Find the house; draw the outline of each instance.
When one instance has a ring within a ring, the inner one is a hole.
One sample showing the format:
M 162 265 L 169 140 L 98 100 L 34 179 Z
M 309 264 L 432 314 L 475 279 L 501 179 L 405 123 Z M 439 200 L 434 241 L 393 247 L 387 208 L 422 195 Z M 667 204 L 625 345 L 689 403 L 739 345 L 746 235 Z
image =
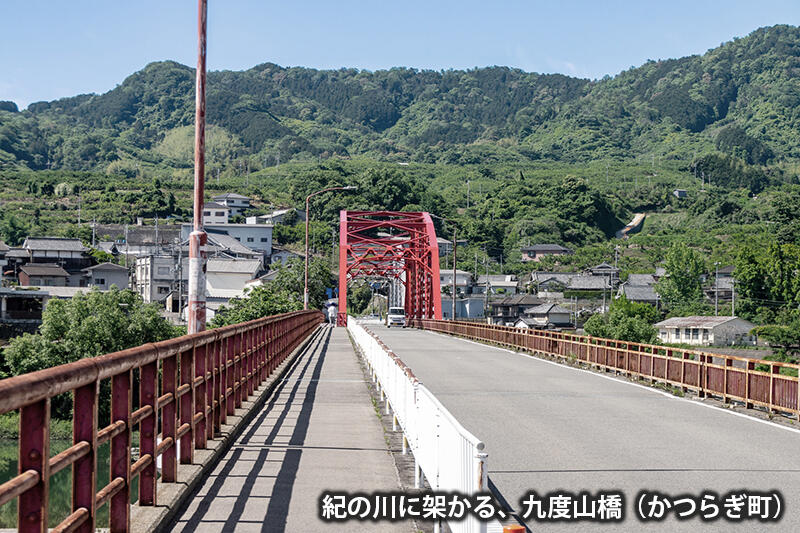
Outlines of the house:
M 250 290 L 262 286 L 267 283 L 274 280 L 277 276 L 279 271 L 277 270 L 271 270 L 266 273 L 256 278 L 247 281 L 242 291 L 246 294 Z
M 215 202 L 206 202 L 203 206 L 203 221 L 204 225 L 221 224 L 227 224 L 230 213 L 230 209 L 226 205 Z
M 514 327 L 535 328 L 543 328 L 568 327 L 572 326 L 571 314 L 570 310 L 553 303 L 545 303 L 529 308 L 523 309 L 522 323 L 518 320 Z
M 27 259 L 22 262 L 33 263 L 50 263 L 59 265 L 68 272 L 67 286 L 79 286 L 83 278 L 82 269 L 91 266 L 94 262 L 88 254 L 88 250 L 79 239 L 51 237 L 27 237 L 22 245 L 22 251 L 27 254 Z
M 39 289 L 35 290 L 31 289 L 9 288 L 0 287 L 0 324 L 9 325 L 16 325 L 27 324 L 32 326 L 29 332 L 33 333 L 41 322 L 43 309 L 44 309 L 49 298 L 49 294 L 43 290 Z
M 472 291 L 475 294 L 485 294 L 488 285 L 490 295 L 512 295 L 518 293 L 518 281 L 516 275 L 504 275 L 480 275 Z
M 126 289 L 129 285 L 129 272 L 127 267 L 122 266 L 106 262 L 87 268 L 83 270 L 86 281 L 85 286 L 92 287 L 96 287 L 101 290 L 109 290 L 113 284 L 120 289 Z
M 619 277 L 620 269 L 608 263 L 604 262 L 589 269 L 588 269 L 591 275 L 604 277 L 609 280 L 609 283 L 614 286 L 618 283 Z
M 685 198 L 689 195 L 685 189 L 675 189 L 671 194 L 677 198 Z
M 626 283 L 633 285 L 639 286 L 648 285 L 653 285 L 657 282 L 653 274 L 629 274 Z
M 229 214 L 231 217 L 241 215 L 244 211 L 250 207 L 250 199 L 249 197 L 234 193 L 227 193 L 219 195 L 213 196 L 212 199 L 215 203 L 221 204 L 229 209 Z
M 182 296 L 188 293 L 188 279 L 189 267 L 187 258 L 182 258 L 179 262 L 175 256 L 163 254 L 157 255 L 156 254 L 137 257 L 134 269 L 134 283 L 135 289 L 140 295 L 145 303 L 162 302 L 175 290 L 179 291 Z
M 28 263 L 20 268 L 19 275 L 19 281 L 21 286 L 67 286 L 67 281 L 70 274 L 60 266 L 54 263 Z
M 755 327 L 751 322 L 737 317 L 727 316 L 689 316 L 687 317 L 673 317 L 657 323 L 653 326 L 659 330 L 659 338 L 662 342 L 671 343 L 679 343 L 702 346 L 724 346 L 738 344 L 755 344 L 756 338 L 749 333 Z
M 6 257 L 6 253 L 11 249 L 0 239 L 0 287 L 4 286 L 3 285 L 3 280 L 5 268 L 8 264 Z
M 296 208 L 281 208 L 264 215 L 252 216 L 246 217 L 246 224 L 272 224 L 272 225 L 289 223 L 293 224 L 297 222 L 305 221 L 305 212 Z
M 271 256 L 270 257 L 270 264 L 284 264 L 288 263 L 290 259 L 304 257 L 301 255 L 296 253 L 289 250 L 275 247 L 273 247 Z
M 618 298 L 623 296 L 628 300 L 633 302 L 644 303 L 657 306 L 659 301 L 659 296 L 655 290 L 654 285 L 636 285 L 629 281 L 621 284 L 618 289 L 617 296 Z
M 490 313 L 491 323 L 503 325 L 513 325 L 522 314 L 523 309 L 532 307 L 543 303 L 542 300 L 535 296 L 527 294 L 516 294 L 518 295 L 509 296 L 497 301 L 490 302 L 491 313 Z
M 611 289 L 611 285 L 608 278 L 594 275 L 584 275 L 582 274 L 570 277 L 567 285 L 566 290 L 571 291 L 593 291 L 599 293 Z
M 550 255 L 560 256 L 561 255 L 568 255 L 573 253 L 572 250 L 556 244 L 537 244 L 530 246 L 525 246 L 521 248 L 522 260 L 523 262 L 532 261 L 540 261 L 542 257 Z
M 461 298 L 456 297 L 456 320 L 466 318 L 472 319 L 484 317 L 484 310 L 485 301 L 483 297 L 477 296 L 469 296 Z M 447 320 L 452 319 L 452 299 L 451 295 L 442 294 L 442 308 L 443 318 Z
M 729 265 L 724 267 L 716 269 L 716 275 L 721 278 L 729 278 L 733 277 L 733 273 L 735 270 L 735 265 Z
M 729 301 L 733 299 L 734 283 L 734 279 L 731 277 L 724 277 L 720 275 L 716 282 L 712 282 L 711 286 L 705 290 L 707 296 L 710 300 Z
M 95 249 L 116 257 L 119 253 L 119 249 L 117 248 L 117 244 L 113 241 L 98 241 L 95 246 Z
M 456 291 L 467 295 L 467 288 L 472 284 L 472 274 L 469 272 L 460 270 L 456 270 Z M 440 269 L 440 287 L 443 289 L 448 286 L 452 291 L 453 275 L 453 269 Z
M 260 260 L 232 259 L 209 259 L 207 263 L 206 276 L 206 293 L 208 297 L 227 299 L 243 296 L 245 285 L 261 270 L 262 264 Z
M 533 288 L 535 293 L 541 297 L 563 297 L 563 292 L 567 287 L 571 278 L 580 274 L 573 272 L 553 272 L 535 271 L 531 273 L 529 286 Z
M 250 224 L 227 223 L 223 224 L 209 224 L 204 226 L 207 233 L 226 234 L 253 250 L 260 251 L 263 255 L 268 256 L 272 254 L 272 238 L 273 226 L 270 224 Z M 181 242 L 188 240 L 190 234 L 193 230 L 193 224 L 185 223 L 181 225 Z

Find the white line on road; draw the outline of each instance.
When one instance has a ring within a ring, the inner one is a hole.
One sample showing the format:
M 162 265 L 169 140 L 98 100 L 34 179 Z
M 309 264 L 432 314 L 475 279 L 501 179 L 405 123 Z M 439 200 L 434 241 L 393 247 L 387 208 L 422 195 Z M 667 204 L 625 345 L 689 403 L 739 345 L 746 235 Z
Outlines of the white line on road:
M 605 375 L 589 370 L 570 366 L 560 363 L 544 359 L 525 353 L 486 344 L 471 340 L 442 333 L 426 330 L 422 330 L 428 333 L 442 336 L 517 355 L 528 359 L 561 367 L 584 373 L 613 381 L 617 383 L 629 385 L 641 388 L 650 392 L 660 394 L 670 399 L 675 400 L 683 401 L 689 404 L 716 410 L 718 412 L 740 417 L 751 421 L 760 423 L 788 431 L 800 434 L 800 429 L 792 428 L 766 420 L 761 419 L 745 414 L 676 396 L 667 392 L 658 390 L 651 387 L 632 382 L 627 380 Z

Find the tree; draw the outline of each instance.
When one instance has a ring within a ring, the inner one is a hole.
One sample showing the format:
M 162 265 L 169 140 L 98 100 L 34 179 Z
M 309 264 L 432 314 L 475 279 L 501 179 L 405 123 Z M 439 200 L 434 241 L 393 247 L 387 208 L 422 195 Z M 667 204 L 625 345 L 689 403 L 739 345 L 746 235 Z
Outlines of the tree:
M 616 339 L 630 342 L 651 343 L 657 341 L 657 332 L 651 325 L 660 318 L 659 312 L 650 304 L 632 302 L 623 296 L 613 301 L 607 314 L 596 314 L 589 318 L 584 326 L 585 331 L 590 335 L 597 337 Z
M 683 243 L 677 242 L 672 244 L 666 253 L 664 264 L 665 263 L 666 276 L 658 282 L 657 289 L 663 300 L 670 307 L 684 307 L 701 304 L 703 296 L 701 280 L 701 276 L 705 269 L 703 260 L 700 254 Z
M 3 352 L 6 364 L 14 376 L 72 362 L 83 358 L 92 357 L 174 337 L 179 333 L 179 329 L 171 325 L 161 316 L 157 304 L 143 304 L 141 297 L 133 291 L 113 288 L 107 293 L 94 289 L 86 293 L 79 293 L 70 300 L 52 300 L 43 312 L 42 324 L 38 333 L 13 338 Z M 53 416 L 62 419 L 70 418 L 71 402 L 69 397 L 53 398 Z M 101 407 L 108 409 L 108 402 L 100 402 Z
M 227 306 L 222 306 L 211 322 L 211 327 L 219 327 L 251 320 L 271 315 L 303 309 L 304 265 L 303 260 L 293 259 L 286 265 L 281 266 L 275 279 L 249 291 L 245 297 L 231 300 Z M 332 279 L 329 262 L 323 259 L 312 258 L 309 265 L 309 309 L 320 309 L 326 298 L 326 288 L 331 287 Z

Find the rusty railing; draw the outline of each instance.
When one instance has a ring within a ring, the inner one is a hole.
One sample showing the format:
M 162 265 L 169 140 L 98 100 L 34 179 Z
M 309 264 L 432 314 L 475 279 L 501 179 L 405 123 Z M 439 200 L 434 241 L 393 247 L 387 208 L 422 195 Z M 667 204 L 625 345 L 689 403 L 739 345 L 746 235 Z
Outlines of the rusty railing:
M 622 373 L 626 376 L 647 379 L 696 392 L 701 397 L 717 397 L 727 403 L 733 400 L 740 401 L 748 408 L 759 406 L 771 411 L 786 413 L 800 418 L 800 397 L 797 377 L 780 373 L 782 369 L 800 369 L 800 365 L 796 364 L 710 353 L 703 351 L 637 343 L 558 332 L 523 329 L 505 326 L 413 318 L 409 325 L 419 328 L 492 343 L 518 350 L 580 361 L 603 369 Z M 756 369 L 761 365 L 768 367 L 768 372 Z
M 71 514 L 51 531 L 57 532 L 78 531 L 95 532 L 96 509 L 109 502 L 109 525 L 112 532 L 130 530 L 131 481 L 138 476 L 138 505 L 153 506 L 157 501 L 157 457 L 161 457 L 160 479 L 164 484 L 177 482 L 177 464 L 192 464 L 194 449 L 204 449 L 227 419 L 323 320 L 322 312 L 298 311 L 202 332 L 50 368 L 0 381 L 0 414 L 19 409 L 19 475 L 0 486 L 0 505 L 18 497 L 18 531 L 47 531 L 49 481 L 51 476 L 67 467 L 72 466 L 72 497 Z M 49 452 L 50 400 L 57 395 L 71 392 L 73 396 L 73 446 L 51 457 Z M 110 483 L 96 491 L 97 447 L 110 441 Z M 110 425 L 98 428 L 98 407 L 101 380 L 111 380 Z M 134 463 L 131 459 L 132 435 L 138 426 L 140 456 Z M 133 404 L 134 377 L 138 377 L 138 407 Z

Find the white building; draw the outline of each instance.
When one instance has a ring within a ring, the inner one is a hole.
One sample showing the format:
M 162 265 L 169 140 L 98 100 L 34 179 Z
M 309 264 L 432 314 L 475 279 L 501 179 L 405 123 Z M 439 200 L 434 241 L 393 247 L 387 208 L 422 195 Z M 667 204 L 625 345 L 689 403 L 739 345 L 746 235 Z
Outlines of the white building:
M 228 299 L 242 296 L 247 282 L 253 279 L 261 268 L 261 261 L 246 259 L 209 259 L 207 263 L 206 280 L 206 295 L 212 298 L 223 298 Z
M 230 212 L 230 208 L 223 204 L 215 202 L 206 202 L 203 207 L 203 221 L 204 225 L 223 224 L 227 224 L 228 222 Z
M 180 264 L 176 264 L 176 257 L 168 255 L 146 255 L 148 256 L 137 257 L 134 271 L 135 289 L 140 295 L 145 303 L 158 302 L 164 301 L 181 284 L 181 293 L 186 293 L 188 285 L 188 259 L 184 258 Z
M 122 266 L 106 262 L 84 269 L 83 271 L 86 278 L 86 286 L 91 287 L 96 287 L 101 290 L 108 290 L 113 285 L 120 289 L 127 289 L 129 284 L 129 272 L 127 267 Z
M 272 236 L 273 226 L 269 224 L 235 224 L 228 223 L 224 224 L 209 224 L 204 227 L 210 233 L 215 233 L 226 234 L 232 237 L 249 248 L 260 252 L 265 255 L 271 255 L 272 251 Z M 188 223 L 181 224 L 181 242 L 186 241 L 193 230 L 193 225 Z
M 505 275 L 491 275 L 479 275 L 478 279 L 473 289 L 473 293 L 478 294 L 485 294 L 488 285 L 489 295 L 512 295 L 518 293 L 518 281 L 516 276 L 511 274 Z
M 250 208 L 250 198 L 236 193 L 226 193 L 212 197 L 213 201 L 229 208 L 230 212 L 230 216 L 236 216 L 241 215 L 244 210 Z
M 756 339 L 749 333 L 755 325 L 750 322 L 736 317 L 726 316 L 689 316 L 687 317 L 675 317 L 653 324 L 659 330 L 659 339 L 666 343 L 678 343 L 702 346 L 720 346 L 738 344 L 755 344 Z
M 460 270 L 456 270 L 456 291 L 466 294 L 466 289 L 472 284 L 472 274 L 469 272 Z M 449 287 L 452 291 L 453 273 L 453 269 L 440 269 L 440 285 L 442 289 Z
M 246 224 L 281 224 L 286 222 L 292 215 L 295 222 L 301 222 L 305 220 L 305 212 L 295 208 L 280 208 L 282 209 L 275 210 L 268 214 L 248 217 L 246 219 Z
M 462 298 L 456 298 L 456 319 L 471 318 L 482 318 L 485 316 L 484 309 L 484 297 L 474 297 L 470 296 Z M 441 298 L 443 319 L 448 320 L 452 318 L 452 296 L 448 294 L 442 294 Z
M 270 262 L 272 265 L 279 264 L 284 264 L 288 263 L 290 259 L 304 257 L 299 254 L 285 249 L 274 247 L 270 258 Z

